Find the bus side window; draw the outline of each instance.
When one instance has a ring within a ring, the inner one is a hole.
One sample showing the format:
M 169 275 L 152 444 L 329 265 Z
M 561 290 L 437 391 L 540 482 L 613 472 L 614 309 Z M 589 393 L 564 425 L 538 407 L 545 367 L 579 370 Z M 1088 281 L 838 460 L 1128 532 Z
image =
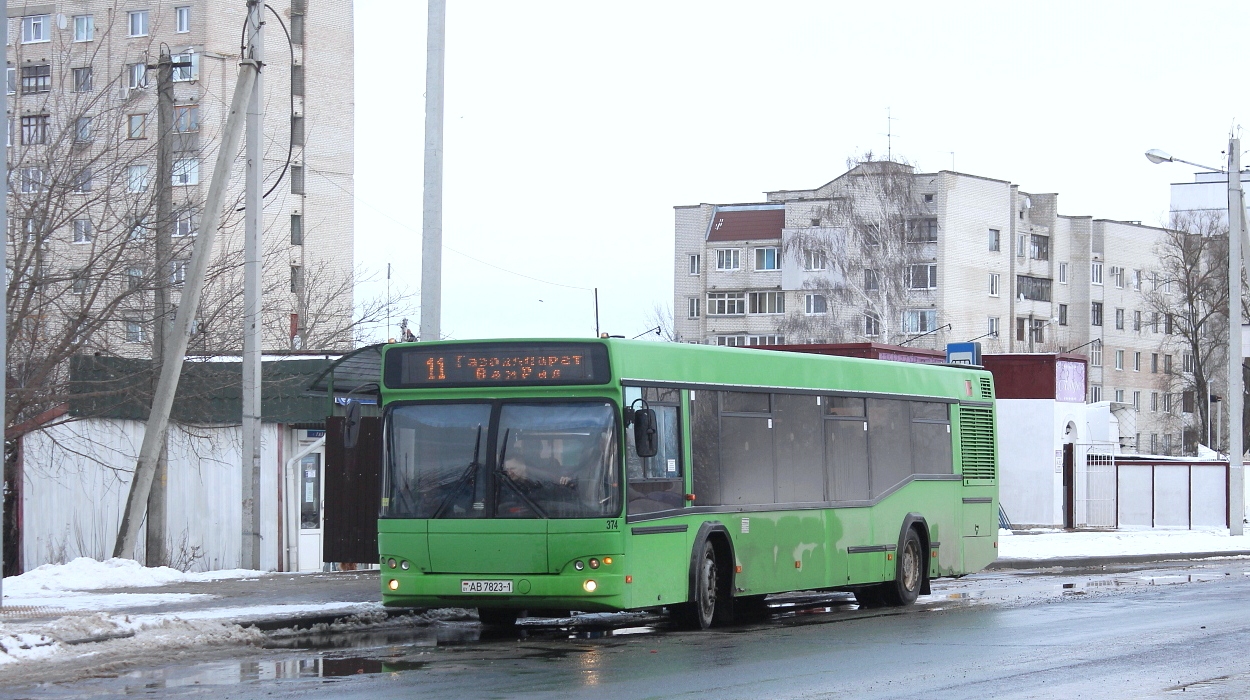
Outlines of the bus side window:
M 949 405 L 944 403 L 912 401 L 911 405 L 912 411 L 912 421 L 911 428 L 913 452 L 914 474 L 953 474 L 952 435 L 950 430 Z
M 628 483 L 627 500 L 629 513 L 634 514 L 681 508 L 684 504 L 684 482 L 682 478 L 678 417 L 678 408 L 674 405 L 660 405 L 651 402 L 671 397 L 667 394 L 662 395 L 650 388 L 645 388 L 643 394 L 656 414 L 659 437 L 658 453 L 652 457 L 642 458 L 637 455 L 632 430 L 625 430 L 627 447 L 626 454 Z M 627 392 L 627 401 L 632 396 Z
M 690 391 L 692 478 L 693 492 L 697 498 L 695 505 L 722 505 L 721 477 L 719 396 L 722 392 L 707 390 Z
M 867 403 L 869 448 L 871 471 L 871 497 L 878 498 L 913 474 L 911 418 L 910 402 L 905 400 L 878 399 L 868 398 Z

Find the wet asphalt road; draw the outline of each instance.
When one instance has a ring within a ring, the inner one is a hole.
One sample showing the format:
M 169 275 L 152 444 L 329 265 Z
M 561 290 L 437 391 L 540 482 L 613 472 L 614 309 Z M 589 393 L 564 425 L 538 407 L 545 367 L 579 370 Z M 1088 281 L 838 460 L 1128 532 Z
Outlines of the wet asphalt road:
M 3 697 L 161 696 L 231 698 L 319 696 L 341 698 L 415 697 L 774 698 L 1051 698 L 1250 697 L 1250 561 L 1230 561 L 1098 574 L 996 572 L 935 584 L 935 594 L 904 610 L 863 611 L 837 597 L 777 609 L 769 620 L 703 633 L 668 630 L 660 617 L 618 621 L 615 631 L 572 632 L 552 629 L 483 634 L 474 622 L 449 623 L 418 631 L 306 640 L 299 643 L 322 648 L 242 650 L 233 658 L 189 665 L 148 668 L 69 684 L 0 690 Z

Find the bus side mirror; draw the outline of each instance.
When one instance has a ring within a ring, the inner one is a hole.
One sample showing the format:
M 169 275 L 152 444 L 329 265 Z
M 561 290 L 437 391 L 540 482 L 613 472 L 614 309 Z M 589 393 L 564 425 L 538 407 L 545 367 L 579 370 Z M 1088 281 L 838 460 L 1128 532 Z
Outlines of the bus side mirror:
M 658 437 L 656 413 L 653 409 L 645 408 L 634 411 L 633 422 L 636 451 L 639 457 L 646 458 L 655 456 L 658 452 Z
M 358 442 L 361 422 L 361 404 L 354 399 L 347 402 L 343 426 L 343 435 L 342 436 L 344 448 L 349 450 L 355 448 Z

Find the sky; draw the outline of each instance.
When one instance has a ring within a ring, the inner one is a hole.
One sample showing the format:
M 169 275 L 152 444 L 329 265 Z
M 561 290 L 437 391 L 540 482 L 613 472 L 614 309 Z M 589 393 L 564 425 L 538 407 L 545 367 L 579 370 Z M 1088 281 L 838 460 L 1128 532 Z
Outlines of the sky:
M 1154 147 L 1199 164 L 1223 165 L 1229 136 L 1250 120 L 1244 53 L 1237 39 L 1250 21 L 1250 2 L 1101 2 L 647 2 L 615 3 L 448 0 L 446 31 L 442 335 L 453 339 L 594 335 L 594 289 L 598 288 L 600 330 L 632 338 L 654 326 L 654 310 L 672 308 L 675 205 L 762 201 L 765 190 L 813 188 L 844 173 L 848 156 L 891 154 L 929 172 L 945 169 L 1014 182 L 1030 193 L 1058 192 L 1060 213 L 1159 224 L 1167 218 L 1169 183 L 1192 181 L 1192 167 L 1150 164 L 1142 153 Z M 426 2 L 355 0 L 355 256 L 373 280 L 358 283 L 357 300 L 386 295 L 386 266 L 391 263 L 391 294 L 409 293 L 409 323 L 418 326 L 421 250 Z M 377 340 L 398 335 L 399 317 L 372 332 Z

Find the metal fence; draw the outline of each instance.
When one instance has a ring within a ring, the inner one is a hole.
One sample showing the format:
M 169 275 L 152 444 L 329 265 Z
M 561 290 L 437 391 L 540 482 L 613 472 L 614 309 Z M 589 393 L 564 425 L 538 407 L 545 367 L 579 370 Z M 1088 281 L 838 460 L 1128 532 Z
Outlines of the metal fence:
M 1075 527 L 1115 528 L 1117 524 L 1117 479 L 1115 458 L 1112 445 L 1076 445 L 1074 465 L 1074 483 Z

